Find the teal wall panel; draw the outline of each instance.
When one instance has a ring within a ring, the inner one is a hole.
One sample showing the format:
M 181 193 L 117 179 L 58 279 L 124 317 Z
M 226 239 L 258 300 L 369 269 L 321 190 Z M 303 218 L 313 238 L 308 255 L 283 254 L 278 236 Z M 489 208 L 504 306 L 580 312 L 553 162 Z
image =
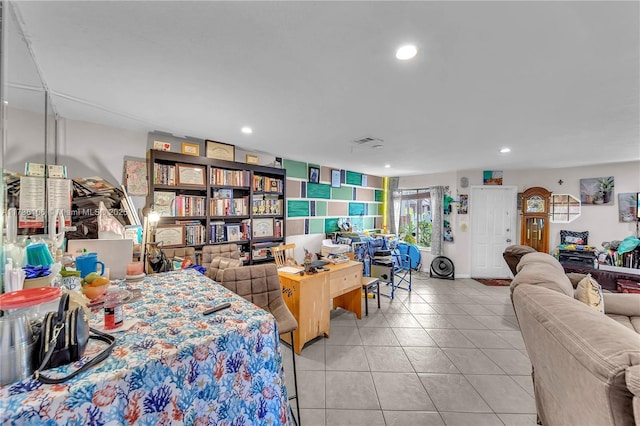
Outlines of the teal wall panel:
M 307 198 L 314 198 L 331 199 L 331 189 L 330 185 L 326 184 L 322 184 L 308 183 L 307 186 Z
M 352 200 L 353 192 L 351 187 L 350 187 L 342 186 L 344 187 L 336 188 L 331 188 L 331 193 L 332 191 L 331 197 L 332 199 L 341 200 Z
M 370 229 L 374 228 L 375 224 L 374 218 L 370 217 L 366 217 L 364 218 L 363 219 L 363 228 L 366 229 Z
M 333 232 L 337 232 L 339 229 L 337 224 L 338 220 L 338 218 L 328 218 L 326 219 L 325 220 L 325 233 Z
M 374 200 L 380 202 L 384 202 L 384 191 L 382 190 L 375 190 L 375 196 Z
M 305 217 L 310 216 L 309 201 L 303 200 L 287 200 L 287 213 L 288 217 Z
M 361 186 L 362 182 L 362 174 L 356 172 L 346 171 L 346 176 L 345 183 L 350 185 L 354 185 Z
M 295 161 L 293 160 L 283 159 L 283 167 L 287 172 L 287 177 L 291 177 L 303 179 L 307 180 L 308 171 L 307 167 L 307 163 L 303 162 Z
M 355 203 L 351 202 L 353 203 L 349 203 L 349 216 L 358 216 L 366 214 L 365 211 L 365 204 L 363 203 Z
M 323 234 L 325 231 L 324 226 L 325 228 L 325 220 L 323 219 L 310 219 L 309 234 Z

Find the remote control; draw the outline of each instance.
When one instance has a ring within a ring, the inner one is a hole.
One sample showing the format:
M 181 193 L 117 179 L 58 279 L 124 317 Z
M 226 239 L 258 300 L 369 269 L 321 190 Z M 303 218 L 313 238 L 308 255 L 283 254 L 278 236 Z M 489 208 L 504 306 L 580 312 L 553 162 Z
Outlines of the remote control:
M 203 314 L 204 316 L 209 315 L 216 312 L 230 307 L 232 305 L 231 304 L 227 302 L 213 307 L 204 311 Z

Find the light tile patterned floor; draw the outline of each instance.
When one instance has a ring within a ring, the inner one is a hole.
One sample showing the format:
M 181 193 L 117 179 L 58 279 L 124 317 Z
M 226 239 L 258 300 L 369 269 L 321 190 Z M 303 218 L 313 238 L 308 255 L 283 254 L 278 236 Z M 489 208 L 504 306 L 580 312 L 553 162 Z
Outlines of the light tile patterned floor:
M 296 358 L 302 422 L 303 426 L 322 425 L 448 425 L 501 425 L 536 425 L 535 405 L 530 374 L 531 367 L 510 301 L 508 287 L 488 287 L 470 279 L 443 280 L 430 278 L 424 273 L 413 273 L 413 291 L 397 290 L 395 299 L 382 297 L 380 311 L 374 299 L 369 299 L 369 316 L 358 321 L 352 313 L 339 309 L 331 313 L 331 338 L 320 337 L 307 344 Z M 293 388 L 291 349 L 283 344 L 288 387 Z M 381 289 L 388 294 L 388 286 Z

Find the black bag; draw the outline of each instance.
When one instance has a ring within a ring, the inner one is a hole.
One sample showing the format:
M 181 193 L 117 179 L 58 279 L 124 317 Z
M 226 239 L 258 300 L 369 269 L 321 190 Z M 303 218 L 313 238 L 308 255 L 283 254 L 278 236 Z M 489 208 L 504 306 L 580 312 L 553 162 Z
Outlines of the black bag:
M 115 337 L 89 327 L 88 319 L 83 308 L 79 307 L 69 310 L 69 296 L 66 292 L 61 298 L 57 312 L 48 312 L 44 318 L 40 327 L 38 349 L 35 353 L 35 365 L 39 366 L 34 373 L 34 378 L 45 384 L 55 384 L 64 382 L 107 358 L 115 345 Z M 78 361 L 83 355 L 90 338 L 107 343 L 108 347 L 77 370 L 66 376 L 58 378 L 51 378 L 40 374 L 43 370 Z

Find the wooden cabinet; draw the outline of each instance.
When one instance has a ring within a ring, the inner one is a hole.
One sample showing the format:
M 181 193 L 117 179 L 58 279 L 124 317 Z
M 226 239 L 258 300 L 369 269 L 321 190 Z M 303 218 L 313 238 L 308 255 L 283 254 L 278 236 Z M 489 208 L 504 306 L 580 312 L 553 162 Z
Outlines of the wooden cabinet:
M 540 252 L 548 253 L 549 249 L 549 209 L 551 192 L 541 187 L 534 187 L 526 190 L 522 195 L 522 213 L 521 234 L 520 243 L 529 246 Z
M 173 240 L 171 246 L 193 246 L 197 248 L 207 244 L 222 244 L 234 242 L 240 246 L 243 260 L 250 264 L 272 260 L 269 247 L 283 243 L 285 236 L 285 213 L 286 203 L 285 196 L 286 170 L 269 167 L 154 150 L 149 150 L 148 155 L 149 193 L 146 206 L 161 214 L 157 229 L 182 230 L 184 236 L 180 245 Z

